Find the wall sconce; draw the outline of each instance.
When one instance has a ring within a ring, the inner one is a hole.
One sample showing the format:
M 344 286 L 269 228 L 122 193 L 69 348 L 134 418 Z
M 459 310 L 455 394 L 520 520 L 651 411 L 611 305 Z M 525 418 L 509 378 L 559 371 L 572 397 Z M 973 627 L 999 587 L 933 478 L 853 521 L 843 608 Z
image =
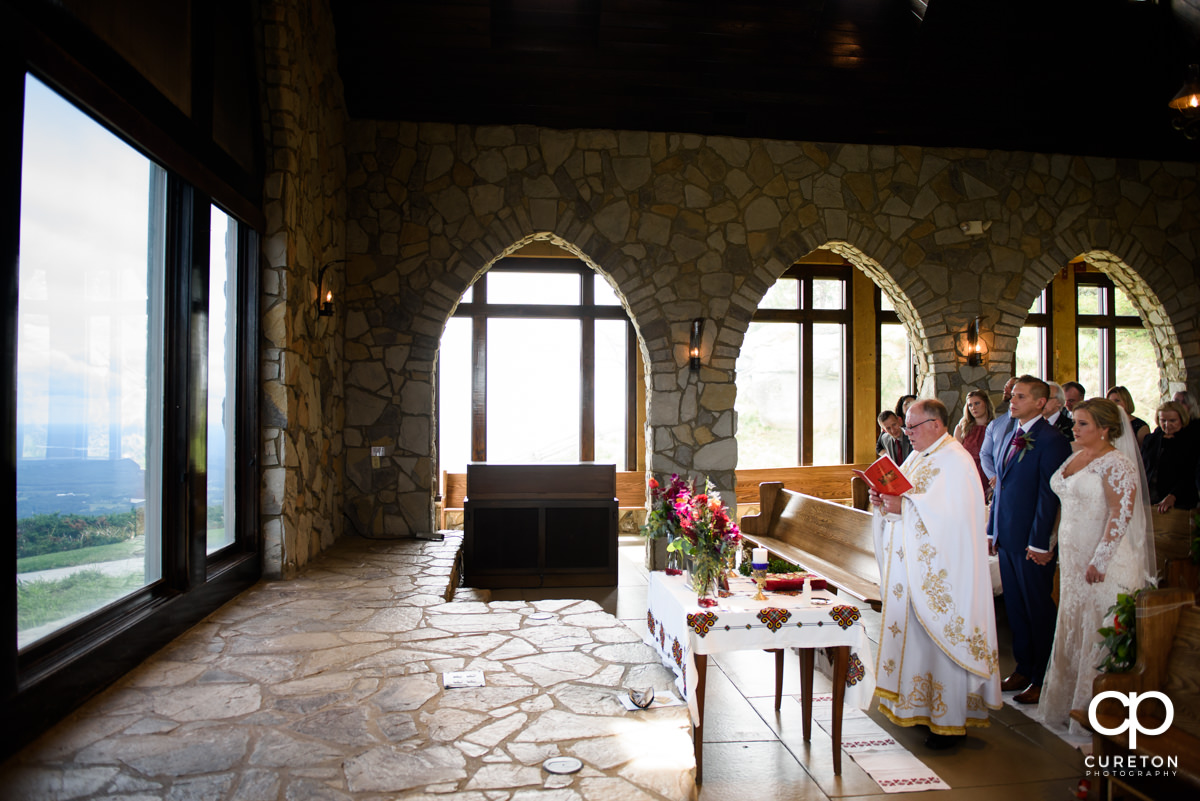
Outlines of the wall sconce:
M 1189 139 L 1194 139 L 1200 136 L 1200 64 L 1190 64 L 1188 68 L 1187 77 L 1182 87 L 1168 103 L 1169 107 L 1177 112 L 1173 117 L 1171 123 L 1173 128 Z
M 698 371 L 701 365 L 700 354 L 700 347 L 704 322 L 703 318 L 697 318 L 692 321 L 691 325 L 689 343 L 689 357 L 690 369 L 693 371 Z
M 958 333 L 956 340 L 956 351 L 966 362 L 970 366 L 978 366 L 982 364 L 988 351 L 988 346 L 980 334 L 980 326 L 982 317 L 976 316 L 963 332 Z
M 324 290 L 323 283 L 324 275 L 327 269 L 335 263 L 342 260 L 328 262 L 320 269 L 318 278 L 317 317 L 329 317 L 333 316 L 333 298 L 331 290 Z

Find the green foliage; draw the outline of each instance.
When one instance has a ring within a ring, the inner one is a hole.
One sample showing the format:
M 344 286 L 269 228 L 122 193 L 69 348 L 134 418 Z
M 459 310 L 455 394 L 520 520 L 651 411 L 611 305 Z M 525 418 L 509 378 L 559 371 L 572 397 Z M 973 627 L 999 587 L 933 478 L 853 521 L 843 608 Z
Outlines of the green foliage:
M 1114 673 L 1128 672 L 1134 666 L 1137 657 L 1136 640 L 1136 598 L 1145 589 L 1140 589 L 1130 593 L 1118 593 L 1117 603 L 1110 607 L 1106 615 L 1112 615 L 1112 624 L 1098 629 L 1098 633 L 1104 638 L 1103 643 L 1108 653 L 1098 668 L 1101 672 Z
M 97 570 L 83 570 L 60 579 L 18 582 L 18 629 L 23 630 L 88 613 L 105 605 L 141 587 L 144 582 L 142 574 L 138 572 L 117 576 L 109 575 Z
M 206 516 L 209 529 L 214 528 L 213 524 L 223 525 L 224 521 L 224 504 L 215 504 L 217 505 L 208 506 Z
M 127 513 L 87 516 L 70 514 L 62 515 L 57 513 L 33 515 L 17 520 L 17 554 L 18 558 L 115 543 L 130 539 L 144 530 L 138 509 Z
M 29 573 L 59 568 L 121 560 L 141 556 L 144 552 L 144 535 L 116 543 L 37 555 L 18 559 L 17 566 L 17 573 Z
M 784 560 L 768 557 L 768 574 L 790 573 L 798 571 L 798 566 Z M 752 573 L 752 569 L 750 560 L 744 558 L 739 566 L 739 572 L 744 576 L 749 577 Z

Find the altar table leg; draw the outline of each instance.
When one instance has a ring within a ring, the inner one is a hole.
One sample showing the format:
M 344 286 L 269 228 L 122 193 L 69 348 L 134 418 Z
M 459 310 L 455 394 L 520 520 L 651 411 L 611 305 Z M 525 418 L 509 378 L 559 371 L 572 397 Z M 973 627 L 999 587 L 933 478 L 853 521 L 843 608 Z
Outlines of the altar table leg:
M 841 747 L 844 697 L 849 660 L 849 646 L 837 646 L 832 648 L 834 657 L 832 675 L 833 692 L 832 731 L 833 765 L 835 775 L 841 775 Z
M 810 648 L 803 648 L 799 650 L 801 687 L 802 721 L 803 738 L 806 742 L 811 739 L 811 722 L 813 691 L 814 651 Z
M 774 708 L 776 712 L 780 712 L 783 688 L 784 666 L 784 649 L 765 649 L 769 652 L 774 654 L 775 660 L 775 704 Z
M 705 695 L 707 664 L 707 655 L 695 654 L 694 658 L 696 669 L 696 684 L 694 689 L 698 712 L 698 722 L 693 727 L 694 758 L 696 767 L 695 780 L 697 785 L 702 784 L 702 760 Z

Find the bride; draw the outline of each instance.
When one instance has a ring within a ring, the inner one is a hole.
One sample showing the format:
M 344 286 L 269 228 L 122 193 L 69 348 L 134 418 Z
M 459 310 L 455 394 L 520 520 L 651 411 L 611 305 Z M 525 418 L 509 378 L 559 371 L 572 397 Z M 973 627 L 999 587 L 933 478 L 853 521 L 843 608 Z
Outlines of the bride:
M 1110 400 L 1094 398 L 1078 404 L 1073 413 L 1076 450 L 1051 477 L 1050 486 L 1061 499 L 1061 515 L 1058 533 L 1060 593 L 1055 640 L 1035 717 L 1059 732 L 1067 728 L 1071 709 L 1086 709 L 1092 698 L 1092 685 L 1104 656 L 1099 628 L 1106 624 L 1107 610 L 1116 603 L 1118 593 L 1129 592 L 1155 582 L 1152 522 L 1146 511 L 1148 496 L 1129 416 Z M 1076 722 L 1070 721 L 1070 733 L 1077 735 L 1087 734 Z

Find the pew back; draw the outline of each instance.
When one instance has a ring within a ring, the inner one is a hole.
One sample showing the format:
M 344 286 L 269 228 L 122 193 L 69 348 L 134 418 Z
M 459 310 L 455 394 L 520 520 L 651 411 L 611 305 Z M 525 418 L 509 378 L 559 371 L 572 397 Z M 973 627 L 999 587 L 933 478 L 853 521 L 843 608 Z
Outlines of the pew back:
M 786 489 L 780 482 L 765 482 L 760 487 L 760 513 L 742 517 L 741 528 L 747 540 L 774 553 L 778 556 L 826 578 L 830 586 L 850 595 L 878 610 L 881 606 L 879 566 L 875 555 L 870 513 Z

